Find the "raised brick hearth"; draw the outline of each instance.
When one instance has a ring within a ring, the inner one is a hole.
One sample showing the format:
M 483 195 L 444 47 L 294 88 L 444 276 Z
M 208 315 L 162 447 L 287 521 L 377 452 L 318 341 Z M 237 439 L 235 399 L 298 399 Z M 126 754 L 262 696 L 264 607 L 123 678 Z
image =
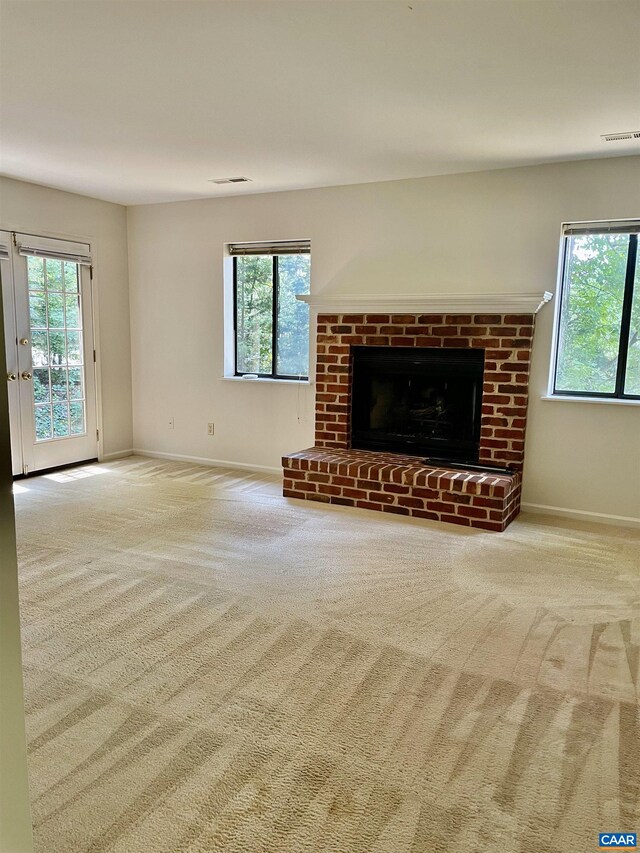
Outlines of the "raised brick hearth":
M 503 530 L 519 511 L 524 448 L 531 349 L 535 314 L 368 314 L 319 314 L 317 330 L 316 403 L 315 447 L 283 457 L 285 496 L 301 498 L 420 517 L 494 530 Z M 426 466 L 419 457 L 351 449 L 351 379 L 353 346 L 481 348 L 485 351 L 479 461 L 487 465 L 509 465 L 516 473 L 499 476 Z

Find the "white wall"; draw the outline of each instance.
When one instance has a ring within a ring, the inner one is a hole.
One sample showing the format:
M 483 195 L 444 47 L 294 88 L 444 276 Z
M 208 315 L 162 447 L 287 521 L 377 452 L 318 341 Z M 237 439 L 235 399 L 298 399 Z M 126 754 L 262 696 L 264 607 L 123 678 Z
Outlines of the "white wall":
M 102 451 L 105 456 L 131 450 L 132 441 L 131 368 L 127 252 L 126 209 L 122 206 L 19 181 L 0 177 L 0 228 L 46 235 L 90 239 L 96 256 L 95 271 L 98 295 L 99 333 L 101 389 L 103 418 Z
M 223 243 L 230 241 L 305 238 L 312 239 L 312 291 L 345 293 L 538 292 L 556 289 L 560 222 L 640 216 L 640 157 L 586 161 L 479 173 L 283 193 L 133 207 L 128 209 L 134 403 L 134 445 L 142 450 L 275 467 L 281 454 L 313 444 L 313 387 L 222 381 L 223 343 Z M 547 384 L 553 313 L 553 304 L 540 313 L 535 338 L 524 498 L 526 503 L 621 517 L 640 517 L 640 407 L 540 401 Z M 215 421 L 216 437 L 207 437 L 206 421 Z M 168 417 L 175 416 L 175 430 L 167 429 Z

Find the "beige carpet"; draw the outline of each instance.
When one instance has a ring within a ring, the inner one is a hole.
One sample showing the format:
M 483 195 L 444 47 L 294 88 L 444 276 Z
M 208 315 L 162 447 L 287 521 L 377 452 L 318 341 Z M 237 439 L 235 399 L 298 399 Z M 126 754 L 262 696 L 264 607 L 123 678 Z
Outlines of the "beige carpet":
M 31 788 L 37 853 L 224 851 L 228 853 L 385 853 L 597 851 L 599 831 L 640 830 L 640 720 L 637 701 L 640 658 L 640 537 L 628 530 L 552 522 L 523 516 L 502 535 L 282 499 L 276 480 L 230 471 L 134 458 L 22 482 L 17 495 Z

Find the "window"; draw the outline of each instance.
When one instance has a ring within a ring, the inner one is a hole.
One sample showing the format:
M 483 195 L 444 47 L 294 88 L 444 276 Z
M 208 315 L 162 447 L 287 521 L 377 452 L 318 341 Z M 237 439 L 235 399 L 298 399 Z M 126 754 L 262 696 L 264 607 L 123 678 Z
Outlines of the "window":
M 563 226 L 563 242 L 562 285 L 557 334 L 553 395 L 631 399 L 640 399 L 640 280 L 638 262 L 638 237 L 640 221 L 581 223 Z
M 233 259 L 235 355 L 235 375 L 255 374 L 260 377 L 278 379 L 307 378 L 309 371 L 309 309 L 307 304 L 296 299 L 297 295 L 309 294 L 310 284 L 310 243 L 306 241 L 269 244 L 231 244 L 228 249 Z

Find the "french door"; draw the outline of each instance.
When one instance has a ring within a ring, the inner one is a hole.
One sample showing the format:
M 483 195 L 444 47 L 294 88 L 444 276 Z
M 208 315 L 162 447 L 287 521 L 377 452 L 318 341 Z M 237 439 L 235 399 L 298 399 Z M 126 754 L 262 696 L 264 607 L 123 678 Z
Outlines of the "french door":
M 90 246 L 83 244 L 0 231 L 0 255 L 6 256 L 2 263 L 2 279 L 13 470 L 14 474 L 27 474 L 49 468 L 95 458 L 98 454 L 90 264 Z

